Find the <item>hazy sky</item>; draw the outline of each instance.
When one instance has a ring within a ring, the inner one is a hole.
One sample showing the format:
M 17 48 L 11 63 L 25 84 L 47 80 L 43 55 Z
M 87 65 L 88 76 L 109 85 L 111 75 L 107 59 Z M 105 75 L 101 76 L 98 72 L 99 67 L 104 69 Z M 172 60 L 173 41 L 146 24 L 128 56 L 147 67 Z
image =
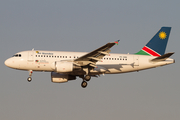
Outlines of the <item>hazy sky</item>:
M 180 82 L 179 78 L 180 42 L 180 1 L 178 0 L 116 0 L 94 0 L 89 1 L 83 0 L 0 0 L 0 51 L 1 55 L 0 60 L 0 118 L 2 120 L 93 120 L 180 120 Z M 168 26 L 172 28 L 166 52 L 176 52 L 172 57 L 177 63 L 148 70 L 137 72 L 123 74 L 107 75 L 91 79 L 86 89 L 81 88 L 81 84 L 82 80 L 78 78 L 76 81 L 71 81 L 67 83 L 56 84 L 51 82 L 50 77 L 50 73 L 38 72 L 33 73 L 33 79 L 31 83 L 27 82 L 28 72 L 8 68 L 4 64 L 5 60 L 18 52 L 31 49 L 40 50 L 78 51 L 89 52 L 105 44 L 119 39 L 121 40 L 118 46 L 115 46 L 111 49 L 112 53 L 134 53 L 139 51 L 153 36 L 162 26 Z

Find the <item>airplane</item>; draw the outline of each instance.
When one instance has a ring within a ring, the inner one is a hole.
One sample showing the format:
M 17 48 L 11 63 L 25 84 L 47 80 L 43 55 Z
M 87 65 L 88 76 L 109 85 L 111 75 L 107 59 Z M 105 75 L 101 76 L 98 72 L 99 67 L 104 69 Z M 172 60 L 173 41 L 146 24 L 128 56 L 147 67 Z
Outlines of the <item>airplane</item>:
M 147 44 L 141 49 L 137 53 L 131 54 L 124 54 L 110 53 L 110 48 L 119 43 L 119 40 L 105 44 L 105 45 L 93 51 L 88 53 L 84 52 L 74 52 L 56 51 L 52 51 L 34 50 L 18 52 L 12 57 L 8 59 L 4 62 L 6 66 L 15 69 L 29 71 L 29 77 L 26 79 L 30 82 L 32 79 L 32 75 L 33 71 L 51 72 L 51 81 L 54 83 L 62 83 L 77 79 L 77 77 L 82 78 L 82 82 L 81 84 L 82 88 L 87 88 L 87 82 L 93 77 L 98 77 L 105 74 L 115 74 L 139 71 L 175 63 L 175 59 L 168 58 L 175 53 L 174 52 L 166 53 L 165 52 L 167 44 L 171 29 L 171 27 L 162 27 Z

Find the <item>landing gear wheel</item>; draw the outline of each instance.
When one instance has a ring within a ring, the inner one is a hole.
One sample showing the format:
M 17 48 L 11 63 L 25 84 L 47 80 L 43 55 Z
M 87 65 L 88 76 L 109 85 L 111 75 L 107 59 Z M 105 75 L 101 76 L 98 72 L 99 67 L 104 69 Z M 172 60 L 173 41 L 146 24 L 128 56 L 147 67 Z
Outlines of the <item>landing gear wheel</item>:
M 87 75 L 83 78 L 87 81 L 89 81 L 91 78 L 91 76 L 89 75 Z
M 87 82 L 85 81 L 84 80 L 81 84 L 82 87 L 85 88 L 87 87 Z
M 31 76 L 30 78 L 29 76 L 27 79 L 28 82 L 31 82 L 32 80 Z

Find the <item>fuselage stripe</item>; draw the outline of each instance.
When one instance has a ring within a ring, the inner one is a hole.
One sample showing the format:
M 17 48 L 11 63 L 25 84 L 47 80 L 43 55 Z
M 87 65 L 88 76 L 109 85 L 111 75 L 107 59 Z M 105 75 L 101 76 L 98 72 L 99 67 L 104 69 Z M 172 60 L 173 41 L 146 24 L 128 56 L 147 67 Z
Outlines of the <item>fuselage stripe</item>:
M 141 49 L 144 51 L 153 56 L 161 56 L 161 55 L 151 49 L 146 46 L 145 46 Z

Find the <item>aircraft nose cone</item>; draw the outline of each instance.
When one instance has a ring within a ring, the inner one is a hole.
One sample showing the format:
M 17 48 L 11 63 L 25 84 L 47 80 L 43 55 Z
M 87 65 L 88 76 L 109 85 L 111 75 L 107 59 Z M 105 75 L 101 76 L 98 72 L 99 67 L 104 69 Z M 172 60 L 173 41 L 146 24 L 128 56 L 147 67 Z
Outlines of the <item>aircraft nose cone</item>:
M 3 63 L 8 67 L 10 67 L 10 60 L 8 59 Z

